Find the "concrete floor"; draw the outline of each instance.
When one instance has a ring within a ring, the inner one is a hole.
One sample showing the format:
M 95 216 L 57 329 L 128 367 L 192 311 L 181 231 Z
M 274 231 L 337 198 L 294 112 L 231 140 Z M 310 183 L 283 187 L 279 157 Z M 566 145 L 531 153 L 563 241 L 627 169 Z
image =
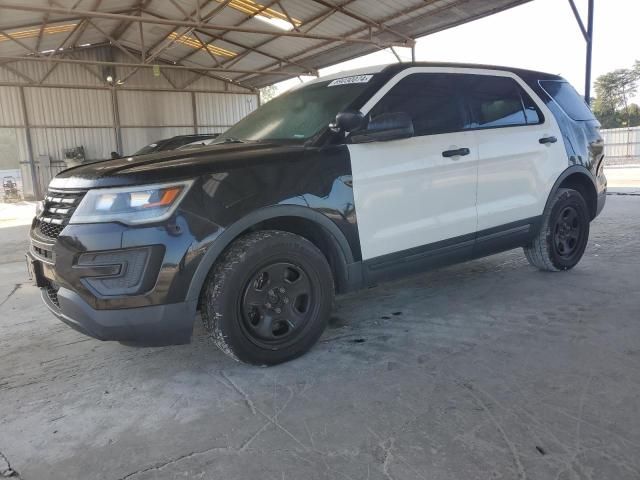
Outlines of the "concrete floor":
M 596 479 L 640 479 L 640 196 L 610 196 L 605 212 L 592 226 L 591 242 L 582 263 L 570 273 L 546 274 L 530 268 L 519 250 L 433 272 L 340 298 L 329 329 L 315 349 L 299 360 L 273 368 L 254 368 L 235 363 L 207 344 L 199 327 L 193 345 L 167 348 L 136 349 L 86 338 L 55 320 L 41 304 L 37 290 L 27 284 L 21 255 L 26 245 L 26 226 L 0 229 L 0 472 L 10 465 L 24 479 L 331 479 Z

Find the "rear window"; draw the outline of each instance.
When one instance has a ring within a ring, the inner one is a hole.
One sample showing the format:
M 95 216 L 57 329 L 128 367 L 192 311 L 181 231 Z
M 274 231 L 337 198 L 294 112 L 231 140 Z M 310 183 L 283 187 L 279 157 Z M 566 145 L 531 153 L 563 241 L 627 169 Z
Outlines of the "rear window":
M 465 84 L 462 89 L 467 93 L 468 104 L 471 111 L 472 120 L 467 128 L 491 128 L 515 126 L 522 126 L 541 123 L 541 115 L 533 101 L 512 78 L 496 76 L 472 75 L 466 75 Z
M 562 81 L 541 81 L 540 84 L 545 91 L 556 101 L 569 117 L 577 121 L 582 121 L 593 120 L 594 116 L 583 99 L 568 82 Z

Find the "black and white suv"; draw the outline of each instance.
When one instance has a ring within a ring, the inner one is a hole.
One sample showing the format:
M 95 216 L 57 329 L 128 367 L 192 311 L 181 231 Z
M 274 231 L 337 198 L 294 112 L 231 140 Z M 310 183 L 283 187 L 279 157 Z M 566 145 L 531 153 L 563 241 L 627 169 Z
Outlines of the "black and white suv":
M 586 104 L 563 78 L 543 73 L 491 66 L 413 63 L 373 68 L 315 80 L 271 101 L 231 128 L 210 146 L 196 150 L 165 152 L 80 166 L 62 172 L 53 181 L 32 227 L 29 266 L 46 304 L 64 323 L 99 339 L 148 344 L 188 343 L 198 308 L 211 337 L 222 350 L 236 359 L 257 364 L 276 364 L 305 353 L 321 335 L 331 311 L 334 296 L 398 276 L 519 247 L 535 267 L 551 271 L 572 269 L 579 261 L 587 244 L 590 223 L 603 209 L 606 191 L 603 146 L 598 124 Z

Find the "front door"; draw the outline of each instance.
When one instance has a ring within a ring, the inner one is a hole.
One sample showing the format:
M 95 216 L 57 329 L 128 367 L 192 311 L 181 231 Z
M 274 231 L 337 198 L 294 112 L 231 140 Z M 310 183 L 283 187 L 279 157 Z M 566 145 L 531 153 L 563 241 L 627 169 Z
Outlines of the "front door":
M 384 87 L 361 109 L 370 119 L 384 113 L 403 112 L 409 114 L 413 119 L 415 134 L 412 138 L 364 144 L 349 145 L 353 178 L 354 198 L 363 260 L 369 260 L 392 254 L 416 254 L 420 249 L 447 240 L 472 242 L 476 229 L 477 148 L 474 131 L 464 131 L 465 120 L 464 107 L 457 85 L 458 75 L 442 72 L 437 69 L 416 67 L 401 72 Z

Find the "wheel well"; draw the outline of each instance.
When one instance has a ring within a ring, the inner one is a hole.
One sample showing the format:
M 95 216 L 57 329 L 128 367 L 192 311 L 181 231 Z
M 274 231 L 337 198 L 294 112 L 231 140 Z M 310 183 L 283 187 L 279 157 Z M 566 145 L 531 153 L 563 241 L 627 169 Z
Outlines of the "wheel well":
M 338 243 L 331 233 L 320 225 L 313 221 L 302 217 L 288 216 L 267 219 L 258 223 L 239 234 L 243 235 L 249 232 L 264 230 L 277 230 L 284 231 L 304 237 L 316 246 L 323 254 L 327 260 L 333 274 L 335 287 L 337 293 L 344 293 L 347 289 L 347 280 L 346 261 Z
M 563 180 L 559 187 L 560 188 L 569 188 L 577 191 L 582 195 L 586 202 L 589 210 L 592 221 L 595 218 L 597 210 L 597 193 L 592 181 L 584 174 L 580 173 L 573 173 Z

